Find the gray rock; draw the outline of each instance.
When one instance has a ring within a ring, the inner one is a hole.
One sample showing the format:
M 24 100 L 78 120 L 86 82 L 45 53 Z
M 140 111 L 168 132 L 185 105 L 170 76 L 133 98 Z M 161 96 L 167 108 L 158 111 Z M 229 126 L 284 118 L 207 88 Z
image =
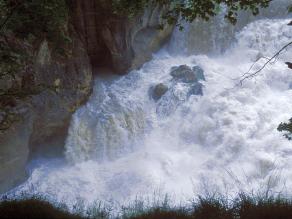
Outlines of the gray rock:
M 168 90 L 168 87 L 162 83 L 160 83 L 158 84 L 151 89 L 151 94 L 152 98 L 156 101 L 160 99 Z
M 205 81 L 206 79 L 205 78 L 204 71 L 201 67 L 197 66 L 194 66 L 192 69 L 194 72 L 198 80 L 202 80 Z
M 0 194 L 5 192 L 22 182 L 26 176 L 26 164 L 28 160 L 29 156 L 29 139 L 32 129 L 32 113 L 28 113 L 24 115 L 21 121 L 17 123 L 13 123 L 9 129 L 4 132 L 0 133 Z
M 175 80 L 180 81 L 186 83 L 193 83 L 198 81 L 198 80 L 195 73 L 189 66 L 185 65 L 180 65 L 182 66 L 174 67 L 171 70 L 170 76 L 171 75 Z

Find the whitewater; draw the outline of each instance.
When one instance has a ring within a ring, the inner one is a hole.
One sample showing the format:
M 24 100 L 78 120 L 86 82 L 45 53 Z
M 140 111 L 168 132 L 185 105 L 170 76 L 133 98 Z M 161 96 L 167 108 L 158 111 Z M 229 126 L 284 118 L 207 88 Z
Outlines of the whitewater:
M 250 72 L 256 71 L 267 61 L 266 57 L 271 57 L 286 44 L 292 40 L 292 27 L 287 25 L 291 19 L 262 19 L 253 21 L 238 31 L 234 31 L 234 39 L 229 40 L 227 50 L 218 52 L 217 33 L 213 34 L 216 47 L 213 53 L 209 52 L 194 51 L 196 41 L 192 37 L 194 30 L 187 26 L 183 34 L 176 30 L 170 42 L 139 70 L 135 70 L 124 76 L 114 76 L 110 77 L 100 76 L 96 78 L 93 93 L 86 105 L 77 110 L 72 119 L 65 147 L 65 159 L 34 160 L 31 164 L 27 181 L 9 193 L 15 196 L 30 195 L 41 195 L 53 201 L 64 203 L 70 207 L 80 200 L 88 205 L 98 201 L 120 205 L 125 205 L 136 199 L 151 198 L 168 194 L 178 203 L 189 200 L 200 194 L 220 193 L 233 195 L 239 192 L 268 193 L 288 195 L 292 193 L 292 144 L 277 131 L 277 126 L 292 117 L 292 71 L 285 66 L 285 61 L 292 61 L 292 47 L 286 50 L 255 77 L 245 80 L 240 84 L 242 77 L 256 61 Z M 181 65 L 198 66 L 204 70 L 203 95 L 188 95 L 191 87 L 184 82 L 173 83 L 170 73 L 172 67 Z M 150 92 L 151 87 L 163 82 L 170 89 L 157 101 L 152 100 Z

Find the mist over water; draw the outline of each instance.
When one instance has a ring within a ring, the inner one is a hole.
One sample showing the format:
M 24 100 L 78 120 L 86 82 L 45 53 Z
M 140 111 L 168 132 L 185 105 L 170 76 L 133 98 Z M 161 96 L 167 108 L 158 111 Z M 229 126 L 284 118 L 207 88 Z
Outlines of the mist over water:
M 289 119 L 292 114 L 292 73 L 283 62 L 292 60 L 292 49 L 285 51 L 272 65 L 268 65 L 257 77 L 244 81 L 243 86 L 238 85 L 240 78 L 255 61 L 259 60 L 252 71 L 259 69 L 266 60 L 264 57 L 270 57 L 292 39 L 292 29 L 287 18 L 265 19 L 250 22 L 238 32 L 232 31 L 233 36 L 227 37 L 223 41 L 212 37 L 219 34 L 214 25 L 197 27 L 197 23 L 186 27 L 184 32 L 175 31 L 170 44 L 153 56 L 153 60 L 145 64 L 140 70 L 132 71 L 126 76 L 111 78 L 96 78 L 93 94 L 87 104 L 79 109 L 73 116 L 65 147 L 65 160 L 49 160 L 36 163 L 31 170 L 28 180 L 12 192 L 17 195 L 22 193 L 43 195 L 52 200 L 64 202 L 70 206 L 78 200 L 83 200 L 87 205 L 97 200 L 119 204 L 124 204 L 136 198 L 161 194 L 171 194 L 177 202 L 188 200 L 198 194 L 217 191 L 232 195 L 240 191 L 251 192 L 280 192 L 284 194 L 292 194 L 292 143 L 286 140 L 277 130 L 278 124 Z M 203 95 L 189 95 L 190 85 L 182 82 L 174 83 L 170 74 L 171 68 L 178 65 L 199 66 L 204 70 L 206 81 L 202 81 L 203 87 Z M 170 88 L 157 102 L 150 97 L 150 88 L 162 82 Z M 202 52 L 200 37 L 213 42 L 212 46 L 207 42 Z

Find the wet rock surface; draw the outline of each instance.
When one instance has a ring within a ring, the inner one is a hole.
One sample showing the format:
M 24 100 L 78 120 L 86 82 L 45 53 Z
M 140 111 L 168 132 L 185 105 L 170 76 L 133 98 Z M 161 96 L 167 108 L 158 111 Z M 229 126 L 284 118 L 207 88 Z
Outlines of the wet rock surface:
M 205 81 L 206 79 L 205 78 L 204 71 L 201 67 L 197 66 L 194 66 L 192 69 L 192 70 L 195 74 L 196 76 L 199 81 L 201 80 Z
M 189 84 L 191 84 L 188 94 L 188 96 L 195 95 L 203 95 L 203 85 L 198 81 L 203 81 L 207 80 L 205 78 L 204 71 L 201 67 L 197 66 L 192 67 L 192 68 L 186 65 L 180 65 L 182 66 L 178 66 L 172 67 L 170 74 L 173 78 L 173 79 L 177 84 L 177 82 L 181 82 Z
M 175 111 L 178 106 L 183 103 L 192 96 L 203 96 L 203 85 L 200 81 L 205 81 L 204 71 L 201 67 L 197 66 L 192 67 L 185 65 L 176 66 L 172 67 L 170 71 L 170 75 L 173 76 L 171 80 L 160 83 L 150 88 L 150 94 L 151 98 L 157 102 L 157 113 L 163 116 L 166 116 L 170 114 Z
M 20 84 L 21 89 L 30 88 L 34 91 L 40 83 L 45 89 L 37 92 L 29 98 L 25 98 L 14 102 L 8 112 L 13 112 L 17 118 L 4 130 L 0 130 L 0 193 L 7 191 L 22 182 L 26 176 L 26 163 L 33 157 L 35 152 L 42 154 L 46 153 L 44 148 L 55 146 L 60 149 L 61 153 L 64 147 L 67 132 L 72 115 L 78 107 L 84 103 L 90 95 L 92 87 L 92 72 L 89 60 L 83 45 L 77 36 L 72 35 L 73 45 L 71 56 L 61 61 L 54 59 L 54 55 L 48 45 L 48 43 L 45 39 L 34 52 L 35 54 L 32 69 L 15 81 L 11 79 L 11 83 L 18 89 L 16 85 Z M 13 87 L 7 86 L 7 89 L 13 89 Z M 52 90 L 53 86 L 59 87 Z
M 174 25 L 165 24 L 163 29 L 158 28 L 163 22 L 162 15 L 167 11 L 166 7 L 155 4 L 150 4 L 144 12 L 130 19 L 125 16 L 118 16 L 112 12 L 111 1 L 93 0 L 89 0 L 85 1 L 72 1 L 72 11 L 75 28 L 86 43 L 86 46 L 91 63 L 93 67 L 110 67 L 118 74 L 125 74 L 130 70 L 139 68 L 147 61 L 151 60 L 153 52 L 157 51 L 167 41 L 171 34 L 174 27 Z
M 168 86 L 162 83 L 160 83 L 155 86 L 151 88 L 150 87 L 150 92 L 152 97 L 155 101 L 159 100 L 168 90 Z
M 199 83 L 194 83 L 196 84 L 192 85 L 188 93 L 188 96 L 195 95 L 201 95 L 202 97 L 203 93 L 203 86 L 202 84 L 198 82 Z
M 182 66 L 174 67 L 172 68 L 170 74 L 173 78 L 174 80 L 186 83 L 193 83 L 198 81 L 198 80 L 195 73 L 189 66 L 185 65 L 180 65 Z

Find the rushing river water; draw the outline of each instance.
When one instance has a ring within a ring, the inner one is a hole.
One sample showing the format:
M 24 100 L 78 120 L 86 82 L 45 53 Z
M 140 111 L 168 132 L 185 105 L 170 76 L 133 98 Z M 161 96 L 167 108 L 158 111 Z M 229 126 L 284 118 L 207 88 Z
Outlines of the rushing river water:
M 268 66 L 256 77 L 244 81 L 242 85 L 238 84 L 241 77 L 257 59 L 251 73 L 260 68 L 266 60 L 292 39 L 292 27 L 286 24 L 291 20 L 287 17 L 274 19 L 261 18 L 244 25 L 233 27 L 223 22 L 213 20 L 211 25 L 196 23 L 185 27 L 184 33 L 176 30 L 169 44 L 154 56 L 153 60 L 145 64 L 140 70 L 132 71 L 126 76 L 110 78 L 96 78 L 93 94 L 87 104 L 79 109 L 73 116 L 65 148 L 66 160 L 52 159 L 36 163 L 30 170 L 30 176 L 26 182 L 14 190 L 13 194 L 36 194 L 45 196 L 52 200 L 72 205 L 77 200 L 83 200 L 86 204 L 98 200 L 124 204 L 138 197 L 166 194 L 172 195 L 179 202 L 193 197 L 197 194 L 216 191 L 231 195 L 240 191 L 251 192 L 279 192 L 292 195 L 292 143 L 288 141 L 276 130 L 279 123 L 288 120 L 292 115 L 292 73 L 283 62 L 292 60 L 292 47 L 282 53 L 275 62 Z M 170 74 L 171 68 L 179 65 L 198 66 L 203 69 L 206 80 L 201 82 L 203 86 L 203 95 L 190 95 L 190 83 L 174 82 Z M 157 102 L 150 97 L 151 87 L 163 82 L 169 89 Z

